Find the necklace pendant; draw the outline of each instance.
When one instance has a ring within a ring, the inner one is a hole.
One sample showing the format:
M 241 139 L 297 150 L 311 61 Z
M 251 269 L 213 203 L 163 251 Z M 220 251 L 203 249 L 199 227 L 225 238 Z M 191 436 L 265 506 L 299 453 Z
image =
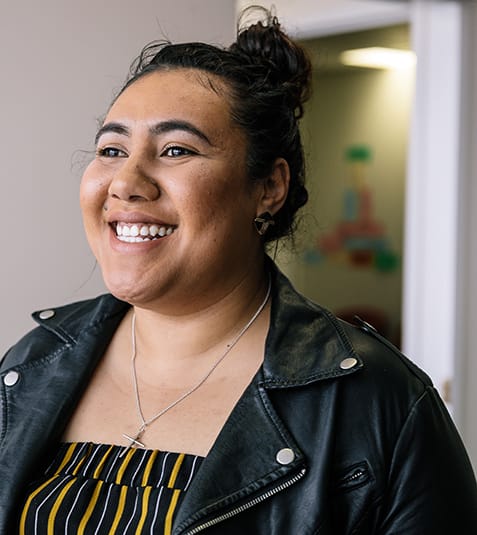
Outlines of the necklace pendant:
M 140 430 L 138 434 L 134 437 L 131 436 L 124 433 L 121 435 L 125 438 L 130 441 L 129 445 L 124 448 L 124 449 L 119 456 L 119 457 L 123 457 L 126 453 L 128 451 L 132 448 L 140 448 L 145 449 L 145 444 L 141 442 L 138 440 L 142 434 L 144 430 Z

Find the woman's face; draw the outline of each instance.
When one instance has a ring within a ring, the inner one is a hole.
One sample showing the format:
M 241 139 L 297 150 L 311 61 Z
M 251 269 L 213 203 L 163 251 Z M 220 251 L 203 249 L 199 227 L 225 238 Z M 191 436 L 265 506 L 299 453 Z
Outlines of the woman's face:
M 246 144 L 244 133 L 231 122 L 229 105 L 223 91 L 216 93 L 204 80 L 206 75 L 200 71 L 179 69 L 151 73 L 137 80 L 122 93 L 112 106 L 97 137 L 97 154 L 83 175 L 80 195 L 84 224 L 89 243 L 101 267 L 106 284 L 114 295 L 134 304 L 149 306 L 159 302 L 196 305 L 200 302 L 213 301 L 238 284 L 260 264 L 261 244 L 252 222 L 260 209 L 260 184 L 252 185 L 246 173 Z M 210 75 L 215 86 L 223 87 L 221 80 Z

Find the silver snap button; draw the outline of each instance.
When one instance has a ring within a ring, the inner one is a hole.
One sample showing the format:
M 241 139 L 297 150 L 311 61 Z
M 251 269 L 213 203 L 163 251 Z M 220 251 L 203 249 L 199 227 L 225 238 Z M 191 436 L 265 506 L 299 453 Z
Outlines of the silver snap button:
M 14 386 L 18 381 L 20 377 L 20 375 L 16 370 L 15 372 L 14 370 L 9 372 L 4 376 L 3 381 L 6 386 Z
M 351 356 L 351 358 L 347 358 L 342 361 L 341 360 L 340 367 L 341 369 L 346 370 L 354 367 L 358 362 L 356 358 L 352 358 Z
M 39 314 L 39 318 L 43 320 L 46 320 L 51 318 L 55 315 L 55 311 L 50 309 L 49 310 L 45 310 L 40 312 Z
M 286 465 L 290 464 L 295 458 L 295 455 L 293 450 L 289 448 L 285 448 L 280 450 L 279 450 L 276 456 L 276 459 L 279 464 Z

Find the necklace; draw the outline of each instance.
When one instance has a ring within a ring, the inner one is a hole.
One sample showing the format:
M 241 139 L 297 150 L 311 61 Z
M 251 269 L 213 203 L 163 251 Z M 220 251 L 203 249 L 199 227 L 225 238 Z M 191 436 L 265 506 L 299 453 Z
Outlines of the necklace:
M 134 312 L 131 324 L 131 343 L 132 347 L 131 364 L 131 368 L 135 397 L 136 408 L 141 424 L 136 434 L 132 436 L 122 432 L 122 436 L 130 442 L 121 453 L 120 457 L 124 456 L 129 449 L 133 447 L 146 448 L 145 444 L 140 440 L 148 427 L 163 415 L 188 397 L 203 385 L 213 372 L 224 359 L 254 322 L 260 314 L 268 301 L 271 290 L 271 279 L 269 278 L 268 288 L 264 299 L 253 315 L 232 341 L 228 344 L 224 353 L 217 358 L 211 367 L 199 381 L 175 400 L 148 419 L 144 417 L 140 399 L 136 367 L 136 331 L 135 329 L 136 317 Z

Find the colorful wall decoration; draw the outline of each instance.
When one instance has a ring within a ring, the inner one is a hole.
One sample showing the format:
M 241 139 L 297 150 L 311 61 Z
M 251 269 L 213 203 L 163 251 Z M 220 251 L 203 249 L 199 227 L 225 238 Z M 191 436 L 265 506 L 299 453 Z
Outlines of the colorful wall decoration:
M 316 264 L 326 260 L 337 262 L 344 262 L 354 267 L 373 269 L 383 272 L 394 271 L 399 265 L 399 255 L 392 250 L 390 241 L 386 234 L 386 228 L 383 222 L 377 220 L 374 214 L 373 193 L 369 179 L 369 165 L 372 155 L 371 149 L 365 145 L 353 145 L 345 149 L 345 156 L 348 166 L 349 174 L 342 198 L 341 219 L 329 232 L 319 235 L 316 239 L 313 247 L 305 251 L 305 262 L 309 264 Z

